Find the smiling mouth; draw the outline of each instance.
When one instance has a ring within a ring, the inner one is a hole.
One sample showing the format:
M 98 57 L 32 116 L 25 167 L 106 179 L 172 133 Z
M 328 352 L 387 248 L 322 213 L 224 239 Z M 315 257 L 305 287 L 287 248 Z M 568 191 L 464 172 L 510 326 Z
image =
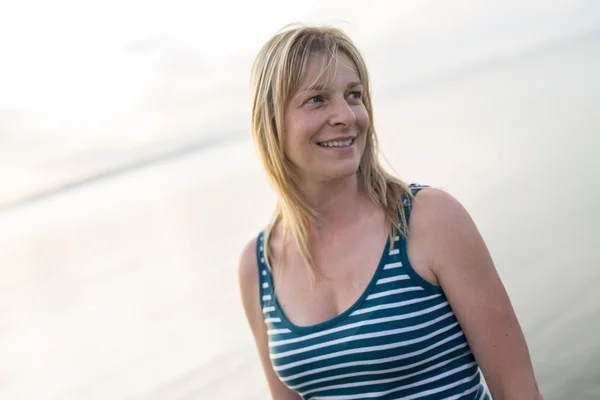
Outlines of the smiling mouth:
M 351 138 L 353 139 L 322 142 L 317 142 L 317 145 L 321 147 L 327 148 L 342 147 L 346 147 L 350 146 L 354 144 L 356 138 Z

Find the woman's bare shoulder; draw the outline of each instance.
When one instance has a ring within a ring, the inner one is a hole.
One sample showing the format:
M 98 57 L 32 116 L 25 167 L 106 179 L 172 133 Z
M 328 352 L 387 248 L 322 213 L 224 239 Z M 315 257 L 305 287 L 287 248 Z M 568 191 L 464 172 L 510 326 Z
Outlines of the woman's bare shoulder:
M 417 228 L 428 228 L 432 225 L 440 226 L 438 224 L 458 223 L 463 222 L 468 217 L 468 213 L 462 204 L 452 195 L 445 190 L 433 187 L 423 187 L 415 197 L 411 209 L 411 225 Z
M 240 289 L 244 306 L 258 296 L 258 291 L 257 287 L 258 283 L 258 266 L 256 254 L 257 237 L 253 237 L 252 239 L 248 240 L 242 249 L 239 256 L 238 267 L 238 282 Z M 252 295 L 255 291 L 256 296 Z
M 426 187 L 419 191 L 415 197 L 411 208 L 410 219 L 410 230 L 416 234 L 421 234 L 432 240 L 447 242 L 456 240 L 454 233 L 459 232 L 470 232 L 474 227 L 474 223 L 470 215 L 461 202 L 452 195 L 444 190 L 438 188 Z
M 409 242 L 411 250 L 423 268 L 431 271 L 435 277 L 431 276 L 429 280 L 439 284 L 439 275 L 446 266 L 449 256 L 460 257 L 457 253 L 462 251 L 474 242 L 481 240 L 474 223 L 464 206 L 452 195 L 441 189 L 430 187 L 425 187 L 418 192 L 413 201 L 411 207 L 409 226 L 410 230 L 410 238 Z

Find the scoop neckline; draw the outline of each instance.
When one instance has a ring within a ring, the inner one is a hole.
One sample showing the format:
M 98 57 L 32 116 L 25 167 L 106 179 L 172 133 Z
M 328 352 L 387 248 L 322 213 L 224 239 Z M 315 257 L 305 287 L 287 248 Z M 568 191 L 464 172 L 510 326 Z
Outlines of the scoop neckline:
M 369 283 L 365 289 L 359 297 L 351 306 L 341 313 L 327 320 L 311 325 L 297 325 L 291 322 L 283 310 L 275 293 L 275 289 L 271 273 L 268 274 L 268 278 L 271 289 L 274 304 L 276 309 L 275 312 L 281 320 L 281 325 L 293 332 L 301 334 L 314 332 L 335 325 L 344 319 L 361 306 L 373 289 L 377 282 L 382 272 L 389 254 L 390 248 L 390 236 L 388 235 L 377 267 L 371 278 Z

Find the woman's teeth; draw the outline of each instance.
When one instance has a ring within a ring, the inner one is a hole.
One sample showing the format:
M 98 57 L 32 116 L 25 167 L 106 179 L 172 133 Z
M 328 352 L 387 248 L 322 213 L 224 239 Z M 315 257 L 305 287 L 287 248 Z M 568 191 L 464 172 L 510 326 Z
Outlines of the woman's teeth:
M 354 138 L 349 140 L 341 141 L 323 142 L 317 143 L 319 146 L 324 147 L 344 147 L 349 146 L 354 143 Z

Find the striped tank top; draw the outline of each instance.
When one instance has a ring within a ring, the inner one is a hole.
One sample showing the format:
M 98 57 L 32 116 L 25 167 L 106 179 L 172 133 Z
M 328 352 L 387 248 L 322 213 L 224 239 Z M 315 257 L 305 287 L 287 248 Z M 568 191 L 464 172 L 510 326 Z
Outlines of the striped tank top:
M 280 380 L 304 399 L 342 400 L 361 399 L 462 399 L 491 400 L 490 395 L 482 382 L 481 373 L 459 324 L 441 288 L 426 281 L 413 270 L 406 255 L 406 243 L 400 235 L 388 240 L 375 273 L 361 297 L 345 312 L 327 321 L 311 326 L 296 326 L 288 320 L 274 295 L 272 276 L 264 260 L 264 231 L 258 235 L 256 252 L 259 268 L 260 296 L 262 309 L 268 329 L 268 346 L 272 365 Z M 415 194 L 422 186 L 410 185 Z M 410 209 L 405 200 L 405 209 L 408 217 Z

